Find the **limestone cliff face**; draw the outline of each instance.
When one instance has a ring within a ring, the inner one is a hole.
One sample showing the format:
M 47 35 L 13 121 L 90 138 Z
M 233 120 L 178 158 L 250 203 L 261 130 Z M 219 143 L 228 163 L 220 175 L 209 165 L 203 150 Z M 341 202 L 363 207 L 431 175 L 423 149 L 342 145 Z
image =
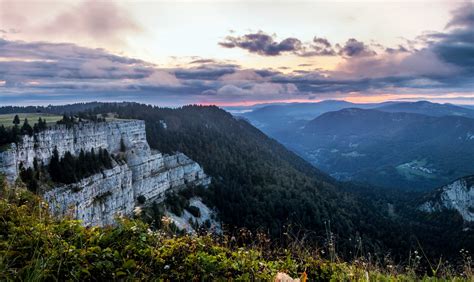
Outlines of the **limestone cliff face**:
M 65 125 L 58 125 L 46 130 L 32 136 L 24 135 L 18 145 L 12 144 L 10 149 L 4 152 L 0 153 L 0 171 L 5 173 L 9 181 L 15 180 L 18 175 L 18 167 L 21 162 L 25 168 L 33 166 L 33 160 L 36 158 L 39 163 L 49 164 L 54 148 L 56 147 L 60 156 L 62 156 L 68 151 L 75 155 L 79 154 L 80 150 L 89 151 L 93 148 L 97 151 L 99 147 L 106 149 L 110 152 L 115 152 L 119 150 L 121 139 L 123 139 L 126 146 L 129 148 L 145 149 L 149 151 L 149 147 L 146 141 L 145 125 L 143 121 L 135 120 L 129 121 L 117 121 L 94 123 L 81 123 L 68 129 Z
M 84 179 L 76 183 L 58 187 L 47 192 L 43 195 L 44 199 L 49 203 L 51 211 L 55 214 L 60 216 L 67 215 L 79 220 L 83 220 L 84 225 L 91 225 L 100 226 L 109 225 L 113 223 L 116 216 L 132 214 L 135 198 L 132 183 L 132 172 L 125 163 L 103 172 Z
M 443 211 L 443 209 L 456 210 L 463 218 L 467 222 L 474 222 L 474 176 L 470 176 L 459 179 L 448 185 L 441 187 L 432 198 L 421 205 L 420 210 L 427 212 Z
M 115 162 L 113 168 L 91 176 L 76 183 L 53 188 L 44 194 L 44 198 L 49 204 L 53 213 L 60 215 L 69 215 L 76 219 L 82 220 L 85 225 L 96 225 L 100 226 L 112 224 L 116 216 L 132 214 L 138 196 L 144 196 L 148 202 L 155 201 L 162 201 L 165 192 L 171 189 L 177 189 L 188 184 L 208 186 L 211 180 L 198 164 L 181 153 L 174 155 L 164 155 L 159 152 L 152 152 L 146 140 L 145 123 L 137 120 L 94 123 L 82 123 L 69 128 L 62 126 L 57 126 L 33 136 L 24 136 L 18 147 L 13 143 L 10 149 L 0 154 L 0 172 L 4 173 L 9 181 L 14 181 L 18 176 L 20 164 L 26 167 L 31 167 L 35 158 L 40 162 L 48 164 L 55 146 L 61 156 L 68 151 L 77 156 L 81 150 L 90 151 L 93 147 L 96 151 L 100 148 L 106 149 L 111 153 L 118 153 L 122 139 L 126 147 L 125 161 Z

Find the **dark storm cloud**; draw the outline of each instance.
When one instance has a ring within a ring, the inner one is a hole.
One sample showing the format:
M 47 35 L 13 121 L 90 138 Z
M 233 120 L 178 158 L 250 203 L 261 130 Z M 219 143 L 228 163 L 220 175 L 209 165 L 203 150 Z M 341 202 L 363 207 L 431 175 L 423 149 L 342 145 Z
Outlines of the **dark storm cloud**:
M 254 33 L 239 36 L 227 36 L 224 41 L 219 43 L 222 47 L 229 48 L 235 48 L 235 47 L 244 49 L 252 53 L 255 53 L 266 56 L 276 56 L 286 52 L 295 52 L 301 49 L 301 41 L 295 38 L 287 38 L 279 42 L 275 41 L 274 37 L 273 37 L 262 32 Z
M 352 57 L 361 56 L 371 56 L 376 55 L 376 52 L 372 50 L 369 46 L 364 43 L 353 38 L 352 38 L 348 40 L 347 40 L 345 44 L 343 46 L 339 47 L 339 51 L 338 54 L 342 56 Z
M 299 39 L 291 37 L 285 39 L 279 42 L 275 40 L 275 36 L 271 36 L 261 31 L 257 33 L 246 34 L 242 36 L 227 36 L 224 41 L 218 43 L 219 45 L 226 48 L 238 48 L 246 50 L 251 53 L 254 53 L 265 56 L 277 56 L 289 53 L 299 56 L 305 57 L 320 56 L 333 56 L 338 55 L 348 57 L 377 55 L 375 51 L 374 51 L 366 44 L 353 38 L 349 39 L 344 45 L 337 44 L 333 46 L 327 39 L 315 36 L 312 41 L 308 43 L 304 43 Z
M 458 27 L 473 27 L 474 25 L 474 3 L 468 1 L 456 9 L 452 12 L 453 16 L 453 17 L 448 23 L 445 28 Z
M 457 66 L 463 70 L 466 73 L 471 75 L 474 74 L 474 4 L 470 3 L 467 3 L 453 11 L 453 17 L 447 26 L 447 31 L 442 33 L 432 33 L 425 36 L 425 40 L 430 41 L 431 45 L 429 47 L 441 59 L 446 62 Z

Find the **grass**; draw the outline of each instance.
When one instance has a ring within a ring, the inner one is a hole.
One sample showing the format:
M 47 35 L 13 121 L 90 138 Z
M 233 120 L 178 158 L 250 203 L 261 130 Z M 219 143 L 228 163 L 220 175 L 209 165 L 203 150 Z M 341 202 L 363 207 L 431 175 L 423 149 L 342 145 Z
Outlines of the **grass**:
M 21 126 L 25 118 L 27 118 L 30 124 L 31 125 L 32 125 L 37 122 L 39 118 L 45 119 L 48 124 L 54 123 L 62 118 L 62 116 L 49 114 L 41 113 L 19 113 L 18 115 L 20 119 L 21 122 L 20 125 Z M 0 125 L 5 125 L 3 126 L 8 127 L 13 126 L 13 120 L 15 115 L 17 115 L 18 114 L 1 114 L 0 117 Z

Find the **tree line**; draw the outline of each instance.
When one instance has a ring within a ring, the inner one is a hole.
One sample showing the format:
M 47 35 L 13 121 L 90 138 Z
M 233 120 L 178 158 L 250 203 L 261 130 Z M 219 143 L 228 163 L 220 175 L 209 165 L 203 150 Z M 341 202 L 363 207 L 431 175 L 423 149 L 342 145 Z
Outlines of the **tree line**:
M 63 157 L 60 158 L 57 148 L 55 148 L 50 162 L 48 168 L 49 175 L 54 182 L 57 182 L 67 184 L 73 183 L 99 172 L 104 169 L 111 169 L 113 166 L 112 159 L 109 153 L 106 149 L 99 148 L 98 153 L 95 153 L 94 147 L 89 151 L 85 152 L 82 149 L 77 157 L 72 155 L 69 151 L 65 153 Z
M 22 125 L 20 126 L 21 121 L 18 115 L 15 115 L 13 122 L 13 127 L 5 127 L 4 125 L 0 125 L 0 146 L 13 143 L 19 143 L 21 136 L 26 135 L 32 136 L 34 134 L 47 129 L 47 125 L 46 121 L 40 117 L 37 123 L 34 124 L 32 128 L 27 118 L 25 118 Z

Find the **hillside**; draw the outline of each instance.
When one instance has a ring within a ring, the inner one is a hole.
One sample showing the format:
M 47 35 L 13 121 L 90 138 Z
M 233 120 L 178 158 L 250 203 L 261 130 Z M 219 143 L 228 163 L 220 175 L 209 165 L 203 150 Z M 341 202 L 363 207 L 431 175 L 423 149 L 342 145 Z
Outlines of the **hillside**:
M 255 126 L 270 136 L 278 139 L 288 134 L 292 134 L 301 127 L 302 127 L 309 121 L 327 112 L 340 110 L 341 109 L 354 107 L 369 108 L 380 106 L 382 104 L 356 104 L 345 101 L 331 100 L 324 101 L 311 103 L 292 103 L 280 105 L 270 105 L 255 109 L 240 115 L 250 121 Z
M 456 255 L 461 246 L 465 245 L 469 237 L 462 233 L 462 222 L 455 221 L 449 228 L 455 243 L 446 248 L 434 247 L 448 239 L 427 231 L 443 227 L 443 223 L 435 219 L 412 231 L 410 226 L 426 219 L 411 219 L 416 211 L 403 215 L 403 221 L 392 213 L 407 210 L 405 199 L 397 199 L 383 194 L 374 194 L 378 189 L 368 189 L 366 194 L 352 193 L 363 188 L 357 186 L 347 187 L 333 180 L 243 120 L 238 119 L 216 107 L 189 106 L 176 109 L 167 109 L 136 104 L 132 105 L 110 104 L 100 108 L 96 108 L 97 112 L 115 112 L 124 117 L 144 119 L 146 123 L 148 140 L 152 148 L 165 152 L 181 151 L 202 165 L 204 169 L 213 179 L 209 192 L 205 197 L 209 205 L 217 207 L 224 225 L 231 229 L 243 227 L 268 232 L 275 240 L 285 243 L 285 233 L 300 236 L 309 243 L 327 247 L 328 241 L 326 232 L 330 230 L 338 244 L 339 254 L 347 254 L 354 251 L 351 242 L 360 239 L 364 247 L 364 253 L 369 252 L 387 255 L 383 250 L 390 250 L 392 257 L 406 257 L 408 249 L 418 247 L 426 241 L 439 243 L 424 246 L 432 257 L 442 253 L 446 256 Z M 396 202 L 395 211 L 387 204 Z
M 173 281 L 209 280 L 272 281 L 277 276 L 301 277 L 302 281 L 358 281 L 370 279 L 370 281 L 413 281 L 418 280 L 433 281 L 434 277 L 459 281 L 470 281 L 473 275 L 467 253 L 462 253 L 463 258 L 455 271 L 451 270 L 452 264 L 444 264 L 435 270 L 427 269 L 420 266 L 418 257 L 406 264 L 382 266 L 361 257 L 349 263 L 340 261 L 337 257 L 324 258 L 320 249 L 308 249 L 306 245 L 294 244 L 292 248 L 282 249 L 275 246 L 263 236 L 258 236 L 250 241 L 243 235 L 234 240 L 229 237 L 217 238 L 208 235 L 192 236 L 176 236 L 171 230 L 168 220 L 163 218 L 163 228 L 157 231 L 150 230 L 149 226 L 138 220 L 121 220 L 118 226 L 111 228 L 86 228 L 71 220 L 66 219 L 58 221 L 51 217 L 39 198 L 20 187 L 7 187 L 0 176 L 0 260 L 0 281 L 63 281 L 67 280 L 88 281 L 168 280 Z
M 419 101 L 415 102 L 399 102 L 381 106 L 374 108 L 381 111 L 390 112 L 401 112 L 422 114 L 432 116 L 438 116 L 438 117 L 450 115 L 455 116 L 460 116 L 470 118 L 474 118 L 474 110 L 468 108 L 446 103 L 447 104 L 443 104 L 433 103 L 426 101 Z
M 446 116 L 438 117 L 409 113 L 389 113 L 376 110 L 352 109 L 345 109 L 338 111 L 326 113 L 308 123 L 304 129 L 283 141 L 316 166 L 340 179 L 364 181 L 377 185 L 414 190 L 426 190 L 433 189 L 449 182 L 456 178 L 471 174 L 474 169 L 474 165 L 471 161 L 474 157 L 474 119 L 456 116 Z
M 474 225 L 474 176 L 469 176 L 463 177 L 449 184 L 437 189 L 428 195 L 420 206 L 420 210 L 430 213 L 448 211 L 454 211 L 458 213 L 462 216 L 463 220 L 472 225 Z
M 262 133 L 244 120 L 239 119 L 216 107 L 188 106 L 176 109 L 161 108 L 138 104 L 105 104 L 95 110 L 94 114 L 116 113 L 120 117 L 127 119 L 144 119 L 146 127 L 146 138 L 152 149 L 171 154 L 179 150 L 199 163 L 212 179 L 209 189 L 195 191 L 208 206 L 215 207 L 227 233 L 237 236 L 244 227 L 254 232 L 258 230 L 270 236 L 276 246 L 287 246 L 296 239 L 309 246 L 320 248 L 334 247 L 340 257 L 351 258 L 356 253 L 383 262 L 389 258 L 401 262 L 409 257 L 411 251 L 422 248 L 429 258 L 446 257 L 457 258 L 460 249 L 472 246 L 472 233 L 463 231 L 463 220 L 449 215 L 436 215 L 429 218 L 413 207 L 413 202 L 419 195 L 402 194 L 373 187 L 365 187 L 348 183 L 339 183 Z M 353 242 L 360 242 L 355 247 Z

